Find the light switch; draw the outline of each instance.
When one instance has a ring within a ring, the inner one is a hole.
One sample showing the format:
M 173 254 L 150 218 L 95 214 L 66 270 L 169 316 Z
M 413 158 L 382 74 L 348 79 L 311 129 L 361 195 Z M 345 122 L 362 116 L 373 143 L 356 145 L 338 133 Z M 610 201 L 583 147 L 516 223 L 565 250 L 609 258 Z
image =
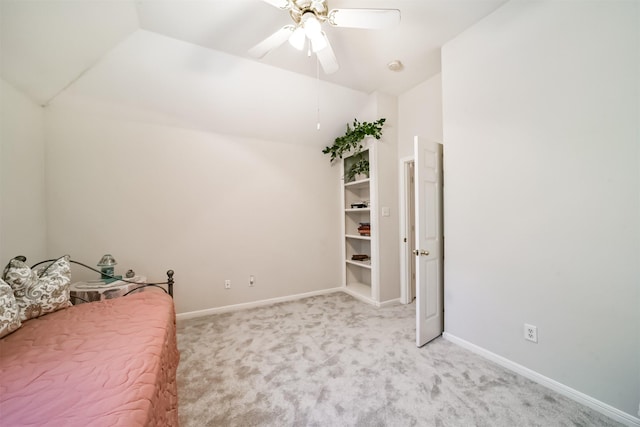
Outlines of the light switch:
M 390 208 L 388 207 L 382 207 L 382 216 L 385 217 L 389 217 L 390 215 Z

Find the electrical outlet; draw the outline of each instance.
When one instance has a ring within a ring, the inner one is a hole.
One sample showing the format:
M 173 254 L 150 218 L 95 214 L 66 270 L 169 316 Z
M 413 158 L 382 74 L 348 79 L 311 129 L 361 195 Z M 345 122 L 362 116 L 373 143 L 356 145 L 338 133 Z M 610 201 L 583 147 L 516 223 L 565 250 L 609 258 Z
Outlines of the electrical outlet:
M 529 341 L 536 343 L 538 342 L 538 338 L 537 327 L 533 325 L 528 324 L 524 324 L 524 338 Z
M 231 280 L 225 280 L 224 286 L 225 284 L 225 289 L 230 289 L 231 287 Z
M 249 286 L 252 287 L 255 285 L 255 277 L 252 275 L 250 275 L 249 280 Z

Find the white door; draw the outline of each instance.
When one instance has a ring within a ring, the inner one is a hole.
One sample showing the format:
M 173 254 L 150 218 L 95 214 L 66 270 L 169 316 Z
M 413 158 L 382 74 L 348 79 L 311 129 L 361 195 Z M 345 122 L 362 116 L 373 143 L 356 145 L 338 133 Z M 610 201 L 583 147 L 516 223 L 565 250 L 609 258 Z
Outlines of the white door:
M 416 290 L 417 296 L 416 341 L 418 348 L 442 334 L 443 330 L 443 275 L 442 176 L 442 145 L 416 136 L 414 141 L 415 175 L 416 249 L 414 253 L 416 261 Z

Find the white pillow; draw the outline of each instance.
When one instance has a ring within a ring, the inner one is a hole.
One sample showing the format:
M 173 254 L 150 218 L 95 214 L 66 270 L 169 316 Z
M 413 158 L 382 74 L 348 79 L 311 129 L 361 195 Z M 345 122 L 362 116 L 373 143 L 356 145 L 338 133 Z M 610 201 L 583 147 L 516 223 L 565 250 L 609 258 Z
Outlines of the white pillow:
M 23 321 L 34 318 L 71 306 L 69 292 L 70 278 L 70 270 L 69 255 L 57 259 L 51 264 L 33 270 L 23 262 L 17 259 L 12 259 L 5 273 L 4 279 L 11 287 L 20 310 L 20 320 Z
M 21 326 L 19 306 L 16 301 L 13 290 L 7 283 L 0 279 L 0 338 L 5 336 L 16 330 Z

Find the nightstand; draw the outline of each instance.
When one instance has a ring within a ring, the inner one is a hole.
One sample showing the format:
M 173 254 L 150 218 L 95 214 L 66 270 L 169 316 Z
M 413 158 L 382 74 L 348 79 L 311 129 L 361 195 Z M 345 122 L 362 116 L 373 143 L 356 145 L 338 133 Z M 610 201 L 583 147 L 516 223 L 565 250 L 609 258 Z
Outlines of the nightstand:
M 70 300 L 75 305 L 85 302 L 90 302 L 116 298 L 124 295 L 140 286 L 140 284 L 146 282 L 146 276 L 135 276 L 126 280 L 136 283 L 131 283 L 119 280 L 110 283 L 98 282 L 75 282 L 70 285 Z

